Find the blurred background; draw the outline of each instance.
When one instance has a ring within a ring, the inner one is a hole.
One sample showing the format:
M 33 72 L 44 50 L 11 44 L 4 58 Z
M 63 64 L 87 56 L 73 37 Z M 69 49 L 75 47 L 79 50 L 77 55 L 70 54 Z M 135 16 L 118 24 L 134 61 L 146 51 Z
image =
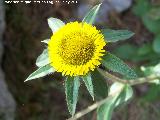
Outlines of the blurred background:
M 0 72 L 0 120 L 64 120 L 70 117 L 66 105 L 64 90 L 63 85 L 63 79 L 59 73 L 42 78 L 23 83 L 30 73 L 37 69 L 35 63 L 36 59 L 46 46 L 40 42 L 45 39 L 50 37 L 52 33 L 47 23 L 47 19 L 50 17 L 58 18 L 62 20 L 66 23 L 70 21 L 78 20 L 78 21 L 82 20 L 85 14 L 90 8 L 99 3 L 103 2 L 96 20 L 95 24 L 98 28 L 127 29 L 132 31 L 136 34 L 131 39 L 113 44 L 107 46 L 107 50 L 115 54 L 126 62 L 130 66 L 134 68 L 140 77 L 150 74 L 152 70 L 146 72 L 142 67 L 143 66 L 147 67 L 152 65 L 152 68 L 160 62 L 160 0 L 77 0 L 77 2 L 70 3 L 59 0 L 59 2 L 53 0 L 53 4 L 37 3 L 32 2 L 28 4 L 22 3 L 8 3 L 3 0 L 0 0 L 0 61 L 1 65 Z M 145 84 L 134 87 L 134 97 L 125 105 L 123 105 L 116 109 L 113 115 L 113 120 L 160 120 L 160 83 L 154 83 L 149 85 Z M 77 111 L 81 110 L 94 103 L 93 102 L 84 85 L 81 85 L 81 87 Z M 96 111 L 93 112 L 85 116 L 80 120 L 96 120 Z

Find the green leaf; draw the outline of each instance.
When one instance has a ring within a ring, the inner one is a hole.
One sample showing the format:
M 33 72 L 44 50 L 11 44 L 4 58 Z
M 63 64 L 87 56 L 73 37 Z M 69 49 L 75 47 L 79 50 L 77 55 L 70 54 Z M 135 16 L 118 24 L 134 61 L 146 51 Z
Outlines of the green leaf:
M 78 99 L 78 93 L 80 85 L 80 83 L 79 79 L 80 81 L 79 77 L 67 77 L 65 81 L 65 90 L 66 98 L 68 109 L 71 115 L 73 116 L 75 114 L 76 106 Z
M 90 72 L 89 74 L 85 76 L 82 78 L 84 82 L 86 87 L 87 87 L 87 89 L 92 97 L 94 101 L 94 92 L 92 80 Z
M 116 42 L 120 40 L 125 40 L 133 36 L 135 34 L 133 32 L 126 30 L 116 30 L 106 29 L 102 29 L 101 31 L 104 36 L 104 37 L 107 42 Z
M 142 17 L 142 20 L 147 29 L 151 32 L 155 34 L 159 34 L 160 32 L 160 20 L 154 20 L 149 17 L 147 16 L 149 15 L 146 15 Z
M 153 20 L 159 20 L 160 18 L 160 7 L 156 7 L 158 8 L 153 8 L 149 11 L 147 15 Z
M 142 16 L 146 14 L 151 8 L 151 6 L 149 2 L 149 0 L 137 0 L 135 6 L 133 7 L 133 11 L 136 15 L 141 17 Z
M 109 94 L 111 96 L 113 96 L 109 98 L 111 99 L 107 99 L 105 103 L 106 104 L 101 105 L 97 110 L 97 120 L 111 120 L 112 115 L 114 108 L 130 99 L 132 97 L 133 93 L 132 89 L 129 85 L 125 85 L 125 86 L 119 83 L 114 83 L 111 87 Z
M 160 53 L 160 35 L 158 36 L 157 36 L 153 42 L 153 48 L 156 53 Z
M 50 63 L 49 61 L 48 50 L 49 49 L 44 49 L 44 50 L 41 55 L 37 58 L 36 63 L 37 66 L 40 67 L 44 66 Z
M 97 69 L 92 72 L 91 73 L 92 80 L 94 87 L 94 92 L 97 97 L 99 97 L 103 98 L 107 97 L 108 93 L 108 88 L 106 80 L 99 72 Z
M 147 67 L 141 66 L 141 69 L 144 75 L 146 76 L 155 75 L 156 76 L 160 76 L 160 63 L 154 66 L 149 66 Z M 151 81 L 150 82 L 150 83 L 154 83 L 155 84 L 160 85 L 160 79 L 156 79 Z
M 149 43 L 147 44 L 143 44 L 138 50 L 138 55 L 144 55 L 151 54 L 153 52 L 152 47 L 153 46 Z
M 136 56 L 137 52 L 137 47 L 131 44 L 123 44 L 120 46 L 116 47 L 113 51 L 113 53 L 122 59 L 131 60 L 133 59 L 131 58 L 134 58 Z
M 60 29 L 61 27 L 65 25 L 66 24 L 59 19 L 55 18 L 53 18 L 52 17 L 48 19 L 48 24 L 51 29 L 53 33 Z
M 123 75 L 128 79 L 133 79 L 137 77 L 136 73 L 126 64 L 120 59 L 117 57 L 109 53 L 106 53 L 103 57 L 102 63 L 105 67 L 114 72 L 117 72 Z
M 145 76 L 153 75 L 157 75 L 160 76 L 160 63 L 154 66 L 152 66 L 146 67 L 142 66 L 141 69 L 144 73 Z
M 43 66 L 39 68 L 34 72 L 30 75 L 29 76 L 25 81 L 26 83 L 26 81 L 38 78 L 45 76 L 56 71 L 54 69 L 51 65 L 50 67 L 50 64 L 47 65 Z
M 97 14 L 101 5 L 101 4 L 95 6 L 87 13 L 82 21 L 83 22 L 85 22 L 89 24 L 93 24 L 93 23 L 95 20 Z
M 46 39 L 42 41 L 41 42 L 48 44 L 48 43 L 50 39 Z
M 143 104 L 145 100 L 146 101 L 150 103 L 156 102 L 156 101 L 160 99 L 160 94 L 159 96 L 160 90 L 160 84 L 150 84 L 149 89 L 147 91 L 141 98 L 143 100 Z

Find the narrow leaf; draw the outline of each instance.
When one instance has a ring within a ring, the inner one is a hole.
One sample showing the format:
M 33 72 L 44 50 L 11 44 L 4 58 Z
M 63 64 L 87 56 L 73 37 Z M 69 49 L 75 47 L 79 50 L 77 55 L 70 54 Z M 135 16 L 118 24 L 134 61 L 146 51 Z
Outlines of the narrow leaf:
M 97 14 L 101 5 L 101 4 L 95 6 L 87 13 L 82 21 L 83 22 L 85 22 L 89 24 L 93 24 L 93 23 L 95 20 Z
M 89 74 L 85 76 L 82 78 L 87 88 L 87 89 L 92 97 L 94 101 L 94 92 L 92 80 L 90 72 Z
M 109 53 L 105 53 L 107 54 L 103 56 L 102 64 L 107 68 L 112 71 L 115 72 L 117 72 L 123 75 L 125 75 L 123 76 L 129 79 L 133 79 L 137 77 L 136 73 L 126 64 L 120 59 L 117 57 Z
M 97 97 L 99 97 L 103 98 L 107 97 L 108 93 L 108 88 L 106 80 L 99 72 L 97 69 L 95 71 L 91 72 L 93 85 L 94 85 L 94 92 Z
M 37 66 L 40 67 L 44 66 L 50 63 L 49 60 L 48 53 L 48 49 L 44 49 L 44 50 L 41 55 L 37 58 L 36 63 Z
M 48 44 L 48 43 L 50 39 L 46 39 L 42 41 L 41 42 Z
M 108 42 L 116 42 L 120 40 L 124 40 L 128 39 L 134 35 L 134 33 L 130 31 L 126 30 L 116 30 L 106 29 L 102 29 L 101 31 L 104 36 L 105 40 Z
M 25 81 L 26 83 L 26 81 L 38 78 L 45 76 L 56 71 L 54 69 L 52 66 L 51 67 L 49 63 L 48 65 L 46 65 L 37 69 L 37 70 L 30 75 L 29 76 Z
M 75 114 L 76 106 L 78 99 L 78 93 L 80 85 L 79 77 L 67 77 L 65 81 L 65 88 L 66 98 L 68 109 L 71 115 L 73 116 Z
M 52 18 L 52 17 L 48 19 L 48 24 L 51 29 L 53 33 L 55 32 L 60 28 L 65 25 L 64 22 L 63 23 L 60 19 L 54 18 Z
M 111 98 L 106 100 L 105 104 L 102 105 L 98 108 L 97 113 L 97 120 L 111 120 L 112 115 L 114 108 L 130 99 L 132 97 L 133 93 L 132 88 L 130 86 L 126 85 L 125 86 L 119 83 L 114 83 L 111 87 L 109 94 L 109 95 L 113 96 Z

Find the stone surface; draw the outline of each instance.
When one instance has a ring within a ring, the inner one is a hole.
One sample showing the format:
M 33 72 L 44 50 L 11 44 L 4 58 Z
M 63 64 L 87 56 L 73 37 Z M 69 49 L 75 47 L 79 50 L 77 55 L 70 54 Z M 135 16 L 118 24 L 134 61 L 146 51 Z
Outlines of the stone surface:
M 1 68 L 2 59 L 3 49 L 2 41 L 5 24 L 4 17 L 4 11 L 3 0 L 0 0 L 0 120 L 14 120 L 15 106 L 16 108 L 15 102 L 11 94 L 8 89 L 7 84 L 6 86 L 4 74 Z
M 1 69 L 0 70 L 0 120 L 14 120 L 15 106 L 15 102 L 11 94 L 8 90 L 7 86 L 4 80 L 4 75 Z
M 108 13 L 113 10 L 114 10 L 119 13 L 124 11 L 128 9 L 132 4 L 132 0 L 99 0 L 102 1 L 102 4 L 100 9 L 96 18 L 96 23 L 103 23 L 107 20 L 108 16 Z M 78 13 L 74 13 L 79 17 L 77 18 L 82 19 L 88 11 L 91 7 L 92 9 L 92 5 L 93 7 L 95 3 L 96 3 L 96 0 L 93 0 L 94 2 L 91 3 L 90 1 L 86 2 L 88 1 L 82 2 L 79 6 L 77 11 L 76 12 Z
M 3 9 L 2 0 L 0 0 L 0 62 L 1 64 L 2 52 L 3 54 L 2 41 L 2 36 L 4 29 L 5 24 L 4 19 L 4 11 L 3 13 L 4 10 Z
M 118 12 L 122 12 L 129 8 L 131 6 L 132 2 L 132 0 L 108 0 L 108 2 L 110 5 L 111 6 Z

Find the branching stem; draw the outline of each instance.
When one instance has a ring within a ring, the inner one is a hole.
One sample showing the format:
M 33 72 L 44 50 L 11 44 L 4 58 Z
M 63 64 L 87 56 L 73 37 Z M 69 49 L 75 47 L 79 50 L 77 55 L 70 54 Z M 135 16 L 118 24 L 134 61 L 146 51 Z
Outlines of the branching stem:
M 146 83 L 160 78 L 160 76 L 153 75 L 146 77 L 139 78 L 130 80 L 122 79 L 115 76 L 101 69 L 98 69 L 98 70 L 105 78 L 110 80 L 114 82 L 118 82 L 124 84 L 134 85 Z M 119 89 L 113 93 L 108 95 L 108 97 L 98 102 L 97 102 L 94 104 L 81 111 L 76 114 L 71 118 L 67 119 L 70 120 L 76 120 L 81 117 L 90 112 L 94 110 L 106 102 L 108 100 L 113 98 L 111 97 L 113 97 L 121 91 L 121 89 Z
M 124 88 L 122 87 L 120 88 L 108 95 L 108 97 L 98 102 L 97 102 L 83 110 L 74 115 L 73 117 L 68 119 L 69 120 L 76 120 L 81 117 L 90 112 L 94 110 L 103 104 L 108 100 L 113 98 L 115 96 L 120 92 L 122 92 L 120 91 Z
M 103 70 L 98 68 L 98 70 L 105 78 L 110 80 L 114 82 L 117 82 L 125 84 L 134 85 L 141 84 L 153 81 L 153 80 L 158 79 L 160 78 L 160 76 L 154 75 L 152 75 L 145 77 L 135 79 L 127 80 L 119 78 Z

